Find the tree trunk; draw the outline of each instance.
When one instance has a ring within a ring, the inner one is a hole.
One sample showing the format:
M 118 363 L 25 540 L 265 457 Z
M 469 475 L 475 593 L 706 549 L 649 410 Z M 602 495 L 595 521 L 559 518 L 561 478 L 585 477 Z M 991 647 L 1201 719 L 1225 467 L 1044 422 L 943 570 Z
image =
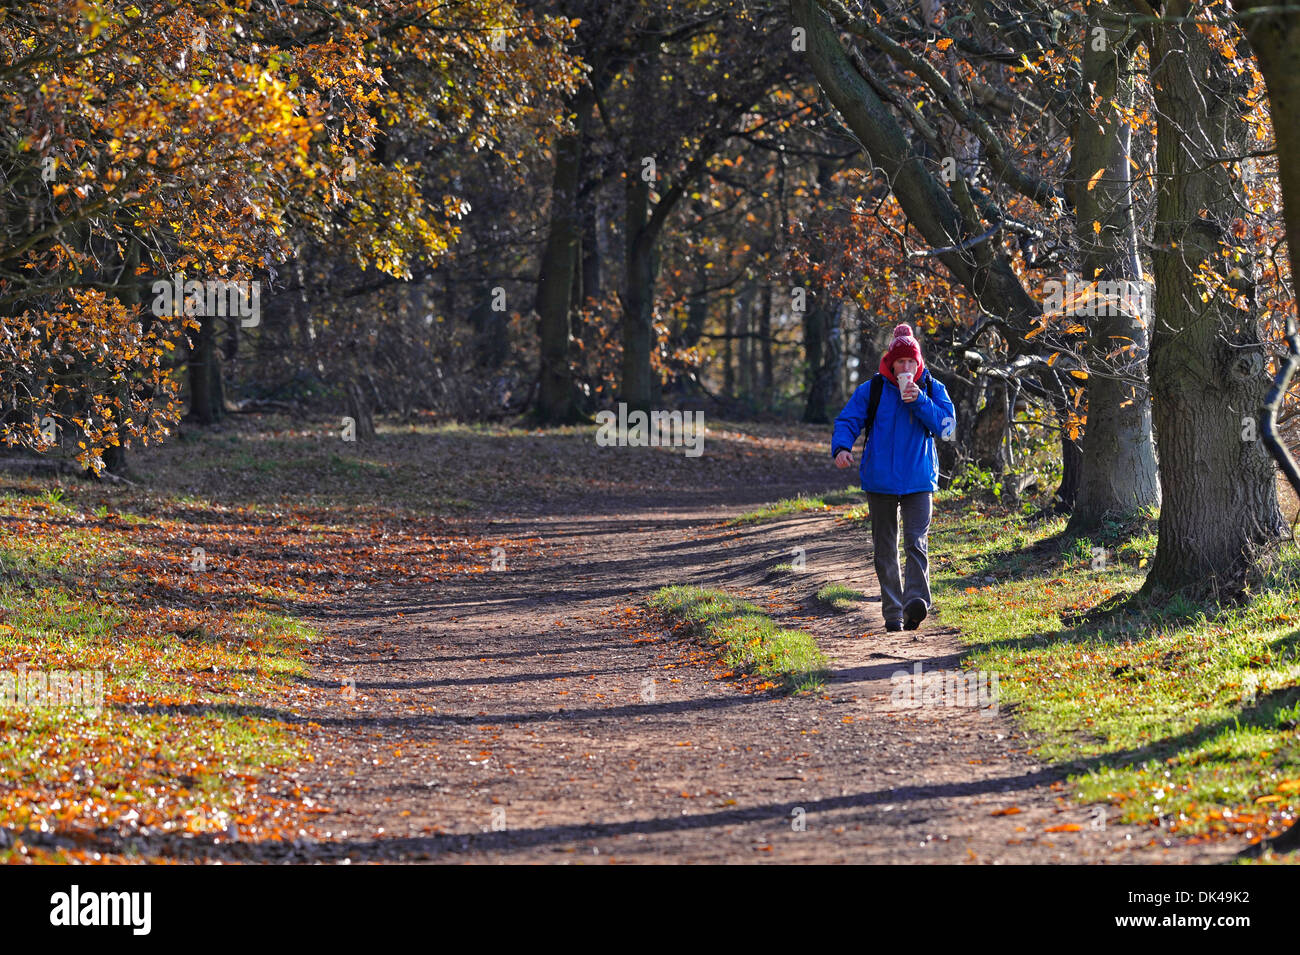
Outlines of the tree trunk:
M 1101 524 L 1106 518 L 1129 514 L 1145 506 L 1159 506 L 1160 498 L 1152 433 L 1150 399 L 1146 384 L 1147 316 L 1130 309 L 1130 304 L 1102 300 L 1103 313 L 1083 322 L 1090 328 L 1086 354 L 1090 374 L 1087 387 L 1087 417 L 1082 444 L 1083 465 L 1078 494 L 1066 533 L 1079 536 Z M 1137 229 L 1134 215 L 1130 158 L 1130 127 L 1117 110 L 1133 107 L 1132 48 L 1117 45 L 1122 34 L 1112 28 L 1102 51 L 1091 40 L 1083 46 L 1083 83 L 1100 102 L 1096 111 L 1081 109 L 1074 139 L 1072 171 L 1083 281 L 1119 282 L 1136 289 L 1143 280 L 1137 253 Z
M 888 340 L 892 333 L 892 326 L 885 330 L 885 335 L 881 335 L 881 329 L 876 323 L 876 315 L 869 316 L 863 311 L 859 310 L 857 323 L 858 335 L 857 349 L 859 362 L 858 377 L 859 384 L 870 380 L 878 371 L 880 361 L 888 346 L 879 344 L 877 340 L 883 337 Z
M 976 415 L 972 435 L 971 451 L 975 462 L 979 467 L 999 476 L 1005 473 L 1010 462 L 1007 444 L 1008 421 L 1010 417 L 1009 386 L 1005 379 L 987 379 L 985 390 L 986 401 L 984 406 Z
M 843 397 L 843 390 L 841 386 L 841 370 L 844 366 L 844 336 L 842 322 L 845 307 L 842 300 L 838 300 L 828 310 L 826 314 L 823 372 L 825 380 L 827 410 L 833 410 L 839 406 Z
M 655 273 L 653 243 L 645 231 L 648 184 L 638 181 L 629 187 L 627 226 L 629 233 L 625 282 L 622 339 L 623 348 L 620 399 L 628 404 L 629 408 L 646 410 L 655 402 L 658 392 L 652 370 L 651 357 L 654 344 L 653 318 Z
M 199 319 L 200 329 L 195 335 L 190 351 L 189 364 L 189 379 L 191 394 L 191 406 L 187 418 L 201 425 L 214 424 L 222 418 L 224 413 L 224 398 L 220 362 L 216 347 L 216 317 L 205 315 Z
M 345 386 L 348 416 L 352 418 L 355 424 L 355 436 L 358 441 L 368 441 L 374 439 L 375 433 L 372 408 L 365 399 L 363 391 L 355 377 L 350 377 L 347 381 Z
M 859 353 L 862 334 L 860 310 L 857 306 L 850 304 L 846 306 L 847 314 L 842 317 L 841 328 L 842 332 L 841 347 L 840 377 L 837 390 L 841 397 L 852 395 L 855 386 L 860 383 L 863 371 L 867 369 L 859 363 L 855 366 L 850 359 Z
M 940 471 L 939 484 L 941 489 L 949 487 L 967 460 L 972 460 L 975 425 L 978 419 L 977 408 L 979 396 L 984 387 L 984 382 L 981 378 L 973 382 L 958 374 L 938 370 L 932 365 L 928 365 L 931 375 L 944 385 L 954 406 L 955 420 L 952 440 L 940 440 L 936 442 Z
M 1084 461 L 1082 448 L 1078 441 L 1071 438 L 1066 427 L 1061 427 L 1060 433 L 1062 465 L 1063 469 L 1061 482 L 1054 496 L 1050 510 L 1056 513 L 1070 513 L 1075 506 L 1082 480 Z
M 557 138 L 554 163 L 550 226 L 539 269 L 536 306 L 539 317 L 540 379 L 536 416 L 540 422 L 550 424 L 572 423 L 580 418 L 575 401 L 575 387 L 569 357 L 571 331 L 570 316 L 575 281 L 580 266 L 581 228 L 578 219 L 577 194 L 580 181 L 582 149 L 590 93 L 579 94 L 575 108 L 577 115 L 576 129 Z
M 752 397 L 754 383 L 753 342 L 751 334 L 753 287 L 744 289 L 738 298 L 739 320 L 736 331 L 738 337 L 739 379 L 740 393 L 748 399 Z
M 579 224 L 576 230 L 575 242 L 577 249 L 574 259 L 574 266 L 570 292 L 569 321 L 570 333 L 574 334 L 574 312 L 583 306 L 585 299 L 584 290 L 585 286 L 583 272 L 585 266 L 586 258 L 583 252 L 584 233 Z M 575 205 L 575 216 L 580 217 L 582 212 Z
M 126 453 L 129 440 L 129 434 L 124 422 L 134 414 L 131 408 L 132 395 L 132 384 L 129 380 L 119 383 L 117 388 L 118 406 L 115 410 L 118 424 L 117 431 L 119 443 L 106 449 L 103 458 L 106 470 L 115 474 L 123 474 L 128 470 Z M 126 286 L 117 293 L 117 297 L 125 306 L 138 306 L 141 302 L 140 285 L 136 271 L 140 263 L 140 243 L 133 235 L 128 237 L 119 284 L 125 280 Z M 140 319 L 145 333 L 150 330 L 152 315 L 146 311 L 141 313 Z
M 619 398 L 632 409 L 649 410 L 659 395 L 653 376 L 651 358 L 654 342 L 655 230 L 652 226 L 651 191 L 658 183 L 659 173 L 647 131 L 639 129 L 631 141 L 627 155 L 630 166 L 626 171 L 624 228 L 625 254 L 623 289 L 622 343 L 623 347 Z M 657 93 L 659 68 L 658 45 L 652 42 L 632 68 L 632 104 L 652 102 Z
M 813 303 L 809 303 L 803 313 L 803 329 L 805 364 L 805 403 L 802 420 L 808 423 L 825 424 L 831 420 L 828 407 L 830 395 L 828 371 L 826 357 L 828 351 L 829 309 L 819 296 Z
M 1300 74 L 1294 68 L 1300 54 L 1300 3 L 1265 0 L 1269 4 L 1291 8 L 1283 16 L 1253 17 L 1246 20 L 1246 31 L 1267 86 L 1272 116 L 1290 119 L 1300 113 Z M 1278 157 L 1278 170 L 1284 205 L 1284 214 L 1292 276 L 1299 274 L 1300 258 L 1300 125 L 1290 121 L 1276 122 L 1273 129 Z M 1296 822 L 1286 832 L 1267 843 L 1274 851 L 1287 852 L 1300 848 L 1300 822 Z M 1243 8 L 1264 5 L 1258 1 L 1239 4 Z M 1292 488 L 1300 495 L 1300 486 Z
M 1216 292 L 1204 303 L 1195 276 L 1203 265 L 1221 278 L 1227 266 L 1219 254 L 1241 196 L 1218 156 L 1241 155 L 1250 148 L 1239 98 L 1248 92 L 1249 75 L 1238 78 L 1196 25 L 1169 24 L 1156 31 L 1152 63 L 1162 64 L 1153 84 L 1158 116 L 1157 179 L 1159 184 L 1153 260 L 1156 280 L 1156 326 L 1152 335 L 1150 364 L 1162 497 L 1157 551 L 1142 593 L 1151 595 L 1182 590 L 1218 598 L 1239 596 L 1261 570 L 1263 557 L 1286 530 L 1277 501 L 1274 465 L 1260 440 L 1243 440 L 1244 420 L 1262 406 L 1268 387 L 1257 315 L 1253 301 L 1244 312 L 1234 307 L 1224 292 Z M 1173 0 L 1164 12 L 1171 18 L 1188 16 L 1187 0 Z
M 729 296 L 724 311 L 724 351 L 723 355 L 724 375 L 723 394 L 729 398 L 735 398 L 735 373 L 733 348 L 735 327 L 734 319 L 736 300 L 734 296 Z
M 1300 72 L 1294 68 L 1300 53 L 1300 3 L 1295 0 L 1239 0 L 1233 5 L 1241 10 L 1265 6 L 1287 7 L 1287 13 L 1280 15 L 1247 17 L 1244 22 L 1247 34 L 1265 80 L 1274 119 L 1273 131 L 1278 153 L 1278 174 L 1284 201 L 1284 209 L 1289 255 L 1293 261 L 1300 256 L 1300 125 L 1290 120 L 1300 114 Z M 1292 276 L 1300 274 L 1293 263 Z
M 760 337 L 761 375 L 760 380 L 761 402 L 768 407 L 773 403 L 774 376 L 771 331 L 772 287 L 768 284 L 763 287 L 758 318 L 758 333 Z
M 589 196 L 584 206 L 580 208 L 580 217 L 582 221 L 582 262 L 581 266 L 582 282 L 582 297 L 577 305 L 585 307 L 588 300 L 601 298 L 604 282 L 603 268 L 605 259 L 601 231 L 605 226 L 604 206 L 601 195 L 597 192 Z
M 696 267 L 696 290 L 691 295 L 688 300 L 686 325 L 682 337 L 682 345 L 688 348 L 694 347 L 699 341 L 703 333 L 708 313 L 708 298 L 706 290 L 708 279 L 708 272 L 704 267 L 706 263 L 701 258 Z

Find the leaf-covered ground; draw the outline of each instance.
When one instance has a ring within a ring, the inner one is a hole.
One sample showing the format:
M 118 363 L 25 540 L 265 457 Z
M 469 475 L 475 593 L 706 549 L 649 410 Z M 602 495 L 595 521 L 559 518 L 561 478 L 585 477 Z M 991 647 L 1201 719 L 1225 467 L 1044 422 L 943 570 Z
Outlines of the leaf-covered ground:
M 1153 784 L 1189 771 L 1097 762 L 1092 775 L 1070 784 L 1068 760 L 1147 745 L 1121 722 L 1050 709 L 1050 698 L 1098 669 L 1012 633 L 980 630 L 982 619 L 1042 632 L 1041 611 L 1061 578 L 1078 613 L 1127 587 L 1119 575 L 1096 579 L 1044 565 L 1045 578 L 950 581 L 1003 573 L 999 559 L 1033 542 L 1034 530 L 993 527 L 974 504 L 949 499 L 939 506 L 931 552 L 948 589 L 918 635 L 883 632 L 862 505 L 826 456 L 824 428 L 712 425 L 700 459 L 670 448 L 599 448 L 586 428 L 547 430 L 387 424 L 373 444 L 345 444 L 329 426 L 243 416 L 133 458 L 135 487 L 4 478 L 0 519 L 0 670 L 82 668 L 106 672 L 104 712 L 0 709 L 0 852 L 7 861 L 199 860 L 734 861 L 1220 861 L 1293 810 L 1281 751 L 1246 753 L 1216 799 L 1234 815 L 1159 827 L 1143 810 Z M 733 664 L 651 608 L 650 597 L 664 586 L 707 587 L 724 602 L 746 602 L 778 631 L 808 633 L 829 663 L 824 687 L 789 694 L 741 652 Z M 1002 669 L 1010 703 L 998 712 L 895 705 L 891 680 L 918 663 L 927 669 Z M 1262 700 L 1276 700 L 1292 673 L 1276 651 L 1231 665 L 1256 674 Z M 1170 647 L 1192 653 L 1198 637 L 1152 634 L 1165 654 L 1130 666 L 1166 668 Z M 1271 758 L 1279 784 L 1265 791 L 1242 777 L 1255 759 Z M 965 659 L 952 620 L 962 620 L 984 655 Z M 1183 732 L 1196 721 L 1174 707 L 1160 732 Z M 1168 789 L 1184 813 L 1196 792 Z M 1078 735 L 1106 731 L 1114 741 L 1101 747 Z M 1125 688 L 1122 660 L 1106 671 Z M 1241 807 L 1261 817 L 1248 834 Z M 1177 700 L 1177 680 L 1159 699 Z
M 0 709 L 0 858 L 15 861 L 114 861 L 165 857 L 190 836 L 252 847 L 298 839 L 320 806 L 296 783 L 292 770 L 311 761 L 312 722 L 303 716 L 303 701 L 352 691 L 311 680 L 304 652 L 326 636 L 306 621 L 339 605 L 383 604 L 394 594 L 430 593 L 453 578 L 490 572 L 495 549 L 511 558 L 542 547 L 538 539 L 495 534 L 480 515 L 496 510 L 577 509 L 590 493 L 626 492 L 681 482 L 683 462 L 691 467 L 690 491 L 726 486 L 732 467 L 784 473 L 793 438 L 723 431 L 709 435 L 711 456 L 702 462 L 665 449 L 639 455 L 595 447 L 589 429 L 542 433 L 512 428 L 391 427 L 374 444 L 345 443 L 333 428 L 262 417 L 233 419 L 218 428 L 185 431 L 173 444 L 132 456 L 134 486 L 0 476 L 0 672 L 79 670 L 103 672 L 103 711 L 66 707 Z

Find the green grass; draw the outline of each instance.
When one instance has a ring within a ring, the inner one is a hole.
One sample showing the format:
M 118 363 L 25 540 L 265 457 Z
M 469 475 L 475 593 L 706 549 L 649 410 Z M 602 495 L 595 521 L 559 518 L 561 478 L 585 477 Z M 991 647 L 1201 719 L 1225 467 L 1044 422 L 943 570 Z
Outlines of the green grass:
M 305 673 L 302 648 L 319 637 L 301 622 L 260 612 L 240 614 L 241 640 L 186 639 L 175 633 L 139 633 L 119 610 L 60 587 L 29 588 L 7 584 L 0 586 L 0 604 L 6 611 L 0 630 L 0 670 L 13 671 L 21 662 L 31 670 L 103 670 L 106 704 L 98 714 L 58 707 L 0 711 L 0 827 L 48 826 L 61 811 L 77 805 L 104 823 L 116 824 L 140 807 L 152 827 L 193 832 L 222 830 L 240 814 L 247 781 L 270 768 L 298 763 L 306 753 L 305 741 L 278 719 L 244 714 L 244 707 L 267 701 L 294 676 Z M 181 703 L 198 707 L 190 714 L 169 709 Z M 16 846 L 0 853 L 0 863 L 19 853 Z
M 869 519 L 869 505 L 863 502 L 848 509 L 843 516 L 843 520 L 854 521 L 865 521 Z
M 121 531 L 95 526 L 33 525 L 46 514 L 79 513 L 56 494 L 0 498 L 0 577 L 0 673 L 75 670 L 102 672 L 103 709 L 58 706 L 0 706 L 0 827 L 17 835 L 0 853 L 0 863 L 36 858 L 48 861 L 89 861 L 82 854 L 24 846 L 21 833 L 26 827 L 57 832 L 103 830 L 203 833 L 224 832 L 233 822 L 246 832 L 268 832 L 270 809 L 256 792 L 269 771 L 301 762 L 308 755 L 306 736 L 275 713 L 285 705 L 281 693 L 307 671 L 302 651 L 319 636 L 301 621 L 252 607 L 225 615 L 221 632 L 187 631 L 182 610 L 170 618 L 145 595 L 133 595 L 135 554 Z M 104 519 L 111 511 L 86 507 L 85 513 Z
M 832 583 L 824 586 L 816 594 L 817 599 L 841 611 L 851 609 L 853 604 L 866 599 L 866 595 L 843 584 Z
M 850 488 L 840 492 L 833 492 L 819 496 L 811 496 L 799 495 L 795 497 L 783 499 L 732 519 L 725 523 L 730 526 L 758 523 L 803 512 L 828 509 L 835 506 L 861 500 L 861 492 Z
M 1285 824 L 1282 812 L 1300 813 L 1300 559 L 1294 552 L 1275 570 L 1269 585 L 1245 607 L 1221 608 L 1178 599 L 1157 607 L 1130 599 L 1140 587 L 1156 545 L 1154 513 L 1109 523 L 1087 538 L 1063 539 L 1065 517 L 1033 523 L 1023 514 L 960 500 L 937 502 L 930 538 L 932 586 L 945 623 L 958 627 L 969 646 L 968 666 L 1001 674 L 1001 703 L 1013 706 L 1016 720 L 1033 738 L 1037 755 L 1051 762 L 1073 762 L 1081 770 L 1071 777 L 1079 801 L 1118 805 L 1124 822 L 1156 824 L 1191 834 L 1232 834 L 1253 839 Z
M 721 649 L 725 663 L 738 671 L 756 674 L 781 685 L 788 692 L 816 690 L 823 686 L 829 675 L 828 661 L 812 636 L 802 631 L 782 629 L 756 606 L 717 590 L 680 586 L 661 588 L 648 600 L 649 608 L 665 617 L 683 623 L 688 631 Z
M 105 555 L 97 548 L 94 536 L 88 530 L 77 528 L 66 528 L 44 537 L 21 533 L 11 528 L 0 525 L 0 585 L 6 580 L 23 580 L 30 584 L 62 579 L 79 571 L 85 574 L 104 573 Z

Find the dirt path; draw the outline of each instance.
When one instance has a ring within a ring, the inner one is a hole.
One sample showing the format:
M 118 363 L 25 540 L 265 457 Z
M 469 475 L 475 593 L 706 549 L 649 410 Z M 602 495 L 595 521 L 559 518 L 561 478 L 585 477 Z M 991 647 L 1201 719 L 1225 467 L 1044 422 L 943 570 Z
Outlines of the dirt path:
M 769 486 L 704 495 L 662 510 L 649 498 L 592 502 L 601 512 L 494 521 L 490 532 L 521 542 L 505 553 L 506 571 L 470 576 L 437 593 L 415 595 L 372 585 L 369 605 L 343 609 L 319 623 L 337 636 L 313 660 L 317 701 L 302 714 L 320 725 L 317 761 L 301 779 L 329 811 L 316 817 L 316 838 L 298 849 L 312 859 L 492 862 L 1194 862 L 1227 858 L 1232 847 L 1183 844 L 1150 830 L 1103 823 L 1090 810 L 1066 805 L 1061 774 L 1035 762 L 1006 712 L 991 715 L 972 708 L 905 709 L 891 703 L 891 674 L 920 662 L 926 670 L 960 668 L 957 636 L 934 617 L 914 636 L 883 631 L 867 533 L 821 512 L 739 529 L 720 526 L 723 519 L 790 491 Z M 670 582 L 715 585 L 744 594 L 792 625 L 811 630 L 834 661 L 835 675 L 824 695 L 791 697 L 748 691 L 717 673 L 692 642 L 667 636 L 635 608 L 650 591 Z M 851 614 L 834 614 L 811 597 L 821 583 L 846 581 L 873 599 Z M 769 571 L 798 545 L 806 551 L 807 575 L 798 578 Z M 793 475 L 805 487 L 828 476 Z M 336 687 L 354 680 L 357 698 Z M 1080 831 L 1046 831 L 1073 822 Z

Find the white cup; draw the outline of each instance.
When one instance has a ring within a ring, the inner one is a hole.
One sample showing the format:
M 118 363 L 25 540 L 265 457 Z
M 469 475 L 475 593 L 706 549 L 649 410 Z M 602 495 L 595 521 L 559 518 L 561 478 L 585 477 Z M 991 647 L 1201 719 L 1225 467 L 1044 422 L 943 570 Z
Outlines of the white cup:
M 897 377 L 900 393 L 906 391 L 907 387 L 911 384 L 913 374 L 904 372 L 897 375 Z

